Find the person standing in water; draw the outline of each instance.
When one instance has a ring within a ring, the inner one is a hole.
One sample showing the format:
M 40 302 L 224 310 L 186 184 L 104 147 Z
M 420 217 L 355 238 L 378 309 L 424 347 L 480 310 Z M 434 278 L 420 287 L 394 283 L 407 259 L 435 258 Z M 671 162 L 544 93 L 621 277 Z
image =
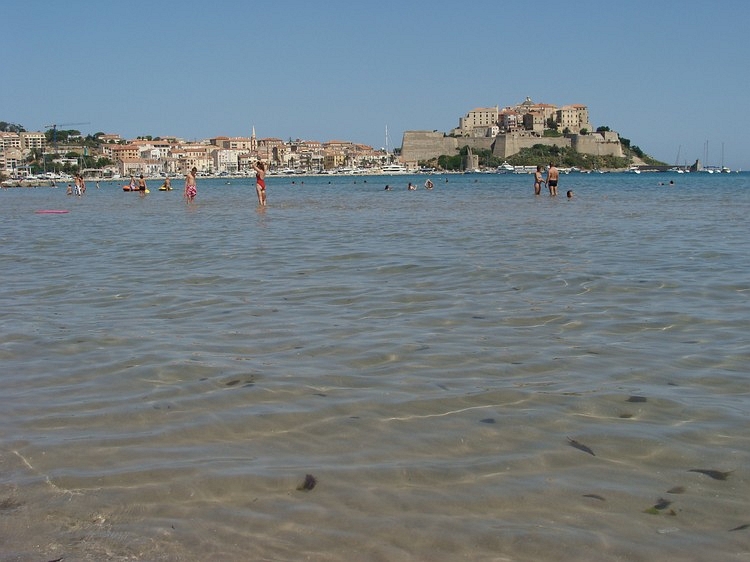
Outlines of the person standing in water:
M 540 195 L 541 191 L 541 186 L 545 181 L 542 174 L 542 165 L 537 165 L 535 174 L 534 175 L 534 195 Z
M 265 174 L 266 176 L 265 164 L 260 160 L 253 163 L 252 166 L 256 173 L 256 191 L 259 205 L 266 206 L 266 195 Z
M 552 162 L 550 164 L 547 173 L 547 177 L 546 182 L 548 186 L 549 190 L 551 196 L 556 196 L 559 177 L 559 172 Z
M 140 193 L 140 196 L 145 196 L 146 194 L 147 188 L 147 184 L 143 174 L 140 174 L 138 181 L 138 189 Z
M 186 174 L 186 179 L 184 191 L 184 196 L 188 204 L 192 204 L 197 194 L 197 183 L 196 179 L 197 169 L 198 168 L 194 167 Z

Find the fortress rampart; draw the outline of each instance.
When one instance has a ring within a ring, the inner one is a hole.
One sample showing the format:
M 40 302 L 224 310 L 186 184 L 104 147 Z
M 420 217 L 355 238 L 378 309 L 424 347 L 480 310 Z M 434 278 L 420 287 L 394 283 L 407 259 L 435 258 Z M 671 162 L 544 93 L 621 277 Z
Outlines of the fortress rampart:
M 494 156 L 504 159 L 518 153 L 524 148 L 530 148 L 537 144 L 549 146 L 569 147 L 583 154 L 624 157 L 622 146 L 616 132 L 593 133 L 585 135 L 575 135 L 556 137 L 544 137 L 529 133 L 517 132 L 500 134 L 495 137 L 451 137 L 436 131 L 404 131 L 401 152 L 402 160 L 406 162 L 416 162 L 429 160 L 444 155 L 452 156 L 458 154 L 459 150 L 468 145 L 472 150 L 481 149 L 491 150 Z
M 573 135 L 571 138 L 573 149 L 580 153 L 603 156 L 608 156 L 623 157 L 624 153 L 619 139 L 619 135 L 616 132 L 609 131 L 602 133 L 595 133 L 587 135 Z
M 458 138 L 447 136 L 443 132 L 429 131 L 405 131 L 402 142 L 401 159 L 406 162 L 415 162 L 433 159 L 442 155 L 455 156 L 461 148 L 468 145 L 472 150 L 479 149 L 485 149 L 490 150 L 495 139 L 491 137 L 462 137 Z
M 564 137 L 542 137 L 533 135 L 518 133 L 499 134 L 494 140 L 493 149 L 493 156 L 504 159 L 517 153 L 526 148 L 530 148 L 538 143 L 546 146 L 571 147 L 571 139 Z

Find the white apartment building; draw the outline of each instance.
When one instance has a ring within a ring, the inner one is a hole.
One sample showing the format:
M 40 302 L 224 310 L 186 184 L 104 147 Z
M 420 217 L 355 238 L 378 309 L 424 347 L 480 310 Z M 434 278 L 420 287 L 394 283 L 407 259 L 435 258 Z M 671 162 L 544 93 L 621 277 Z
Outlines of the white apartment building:
M 19 148 L 11 147 L 13 148 L 7 148 L 0 152 L 0 170 L 11 176 L 20 173 L 20 167 L 23 166 L 25 161 L 23 153 Z
M 25 150 L 37 149 L 42 150 L 47 146 L 46 135 L 40 132 L 21 132 L 19 134 L 22 144 L 21 148 Z
M 0 150 L 3 150 L 11 148 L 21 149 L 22 147 L 21 137 L 18 133 L 10 132 L 0 132 Z
M 157 160 L 162 158 L 160 150 L 153 147 L 145 147 L 140 149 L 139 153 L 141 159 L 146 159 Z
M 581 129 L 586 129 L 590 132 L 592 132 L 588 116 L 588 111 L 586 106 L 578 104 L 564 106 L 557 111 L 558 130 L 562 132 L 568 129 L 571 133 L 578 134 Z
M 468 113 L 465 117 L 459 119 L 459 128 L 463 130 L 468 130 L 480 127 L 489 127 L 496 124 L 498 120 L 499 110 L 498 106 L 486 108 L 476 108 Z
M 40 132 L 22 132 L 18 133 L 10 132 L 0 132 L 0 151 L 9 148 L 17 148 L 23 150 L 39 149 L 43 150 L 47 145 L 45 134 Z
M 217 173 L 236 173 L 240 169 L 239 167 L 240 155 L 247 152 L 242 150 L 226 149 L 216 149 L 212 152 L 213 164 L 213 171 Z

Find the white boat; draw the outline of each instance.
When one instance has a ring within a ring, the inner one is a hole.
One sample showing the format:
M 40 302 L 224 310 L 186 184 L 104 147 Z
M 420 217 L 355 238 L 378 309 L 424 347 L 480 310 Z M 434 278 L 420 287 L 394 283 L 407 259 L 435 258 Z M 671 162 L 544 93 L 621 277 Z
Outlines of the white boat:
M 404 165 L 396 163 L 392 163 L 384 166 L 381 169 L 383 174 L 404 174 L 408 173 L 408 169 Z
M 721 158 L 721 166 L 719 172 L 722 173 L 730 173 L 731 171 L 729 168 L 724 165 L 724 144 L 722 141 Z
M 497 167 L 497 173 L 514 173 L 516 168 L 505 161 L 502 164 Z

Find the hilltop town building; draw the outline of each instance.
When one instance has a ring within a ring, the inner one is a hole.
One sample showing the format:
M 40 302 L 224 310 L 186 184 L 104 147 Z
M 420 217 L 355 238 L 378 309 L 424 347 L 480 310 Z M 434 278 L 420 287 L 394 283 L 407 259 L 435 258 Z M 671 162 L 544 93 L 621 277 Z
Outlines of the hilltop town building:
M 487 108 L 476 108 L 463 117 L 459 118 L 459 126 L 451 132 L 456 136 L 470 136 L 474 137 L 481 136 L 495 136 L 498 132 L 499 110 L 498 106 Z
M 0 132 L 0 150 L 4 150 L 12 148 L 18 149 L 22 149 L 22 143 L 21 138 L 19 134 L 14 132 Z
M 21 148 L 24 150 L 29 150 L 36 149 L 43 150 L 47 145 L 45 134 L 40 132 L 21 132 L 19 135 L 21 139 Z

